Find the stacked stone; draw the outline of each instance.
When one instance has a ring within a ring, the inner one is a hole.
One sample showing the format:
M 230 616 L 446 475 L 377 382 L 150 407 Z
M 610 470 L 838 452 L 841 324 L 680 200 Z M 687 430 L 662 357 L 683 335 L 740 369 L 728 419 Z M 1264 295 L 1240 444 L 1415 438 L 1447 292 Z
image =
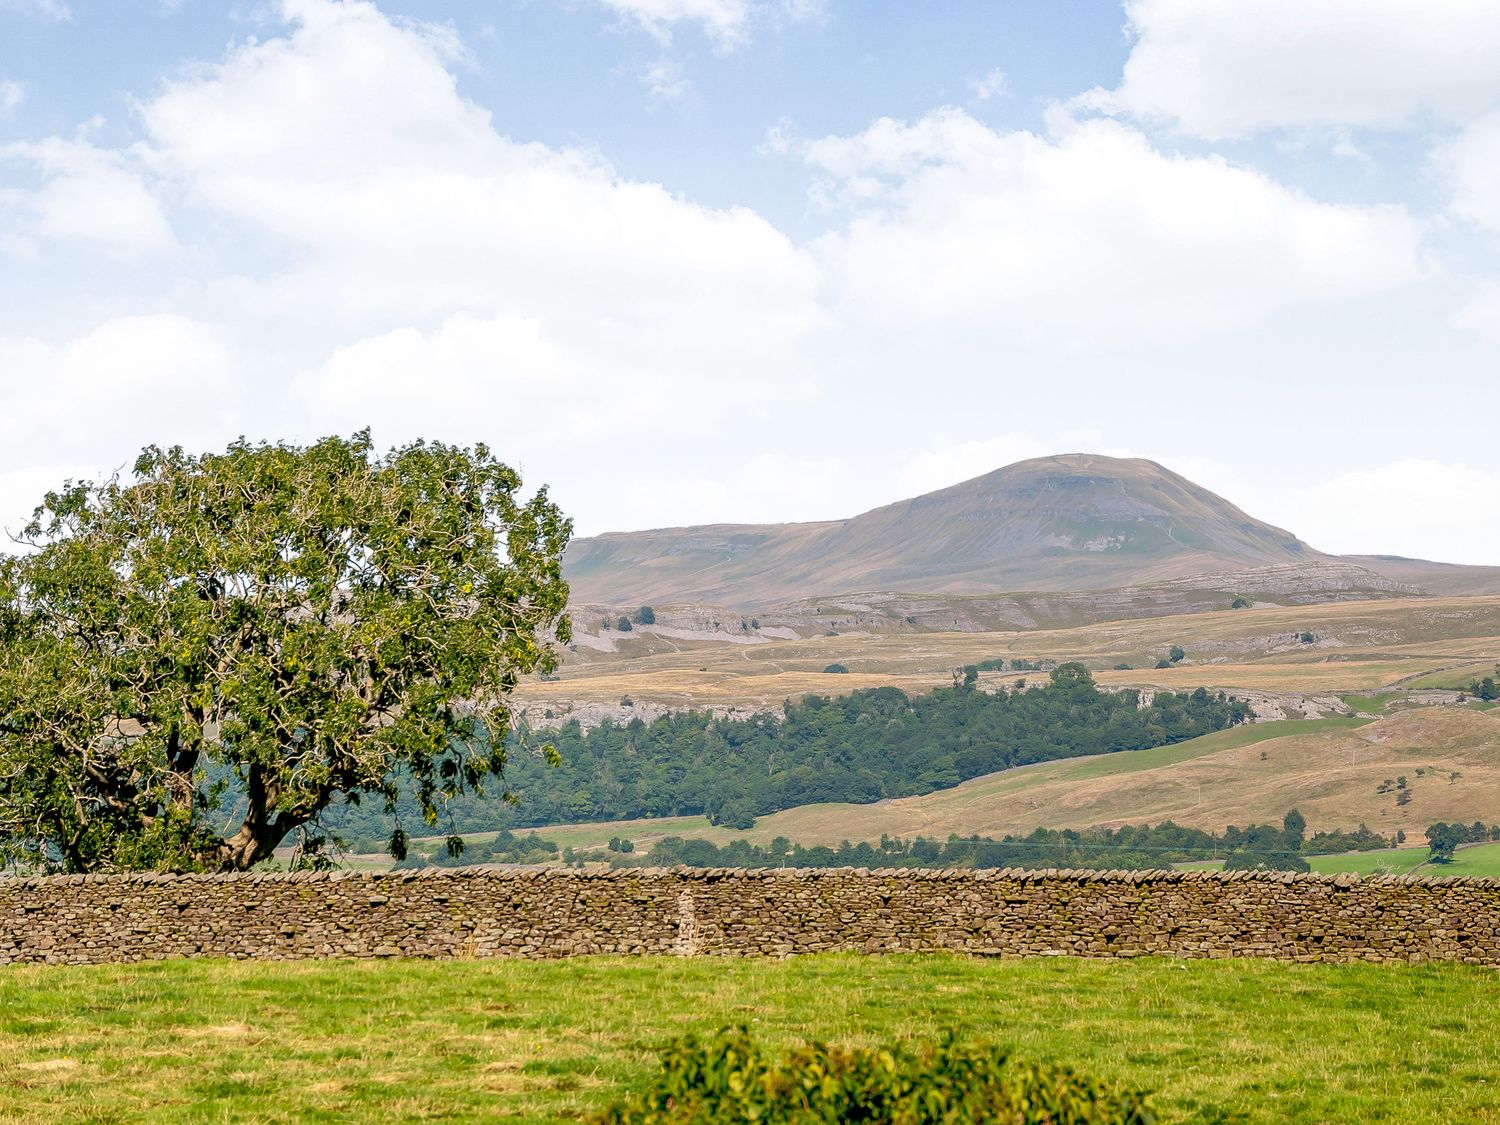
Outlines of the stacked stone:
M 596 872 L 551 868 L 465 868 L 383 873 L 81 875 L 0 879 L 0 962 L 102 963 L 182 957 L 256 958 L 495 957 L 553 958 L 587 954 L 784 956 L 827 951 L 898 952 L 950 951 L 987 956 L 1185 957 L 1189 958 L 1262 957 L 1302 961 L 1457 961 L 1500 966 L 1500 880 L 1334 876 L 1282 873 L 1067 871 L 632 869 Z

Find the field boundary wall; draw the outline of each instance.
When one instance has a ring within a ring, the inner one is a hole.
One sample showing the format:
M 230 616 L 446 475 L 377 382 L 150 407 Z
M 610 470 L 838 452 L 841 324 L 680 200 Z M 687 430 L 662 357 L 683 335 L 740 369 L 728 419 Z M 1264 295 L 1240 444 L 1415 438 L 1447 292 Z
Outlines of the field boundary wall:
M 827 951 L 894 952 L 948 951 L 972 955 L 1219 958 L 1251 956 L 1299 961 L 1457 961 L 1500 966 L 1500 879 L 1332 876 L 1283 873 L 1179 872 L 655 869 L 463 868 L 415 872 L 87 875 L 0 879 L 0 963 L 114 963 L 192 956 L 242 959 L 560 957 L 589 954 L 785 956 Z

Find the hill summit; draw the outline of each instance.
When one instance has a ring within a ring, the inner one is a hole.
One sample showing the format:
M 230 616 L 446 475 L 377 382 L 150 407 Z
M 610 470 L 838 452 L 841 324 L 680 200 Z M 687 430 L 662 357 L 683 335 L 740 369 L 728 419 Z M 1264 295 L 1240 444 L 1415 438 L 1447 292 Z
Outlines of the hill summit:
M 602 535 L 573 542 L 564 559 L 575 602 L 714 602 L 762 606 L 792 598 L 858 590 L 895 590 L 950 594 L 1094 590 L 1327 558 L 1287 531 L 1255 519 L 1219 496 L 1150 460 L 1072 454 L 1023 461 L 956 485 L 838 521 L 763 525 L 711 525 Z

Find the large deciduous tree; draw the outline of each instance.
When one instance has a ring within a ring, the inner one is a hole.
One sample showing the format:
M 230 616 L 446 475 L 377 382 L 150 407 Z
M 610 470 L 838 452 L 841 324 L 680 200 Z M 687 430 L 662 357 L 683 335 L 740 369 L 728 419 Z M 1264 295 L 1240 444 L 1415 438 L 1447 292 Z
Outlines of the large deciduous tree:
M 246 869 L 292 835 L 316 840 L 319 814 L 336 798 L 394 801 L 399 785 L 412 787 L 428 820 L 435 823 L 445 798 L 502 776 L 509 720 L 507 697 L 522 675 L 556 668 L 555 643 L 569 639 L 560 558 L 572 528 L 543 490 L 526 500 L 519 476 L 484 448 L 418 442 L 380 456 L 366 432 L 305 447 L 237 442 L 221 453 L 198 456 L 152 447 L 143 451 L 128 482 L 73 483 L 49 495 L 19 537 L 22 552 L 0 559 L 0 859 L 35 869 Z

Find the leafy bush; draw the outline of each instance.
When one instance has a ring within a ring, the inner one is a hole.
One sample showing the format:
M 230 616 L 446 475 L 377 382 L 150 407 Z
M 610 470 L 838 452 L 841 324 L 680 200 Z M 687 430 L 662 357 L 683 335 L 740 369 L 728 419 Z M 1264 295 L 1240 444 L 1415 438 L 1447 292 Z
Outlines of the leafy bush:
M 824 667 L 823 672 L 827 674 L 847 674 L 848 670 L 846 666 L 840 663 L 834 663 Z
M 661 1072 L 647 1089 L 607 1110 L 598 1120 L 603 1125 L 798 1125 L 854 1121 L 915 1125 L 985 1121 L 1013 1125 L 1154 1125 L 1157 1119 L 1143 1094 L 1091 1080 L 1059 1066 L 1015 1062 L 1002 1049 L 966 1044 L 949 1031 L 936 1044 L 917 1050 L 851 1048 L 812 1043 L 773 1059 L 742 1028 L 722 1030 L 705 1041 L 689 1035 L 663 1051 Z
M 653 607 L 649 606 L 641 606 L 635 616 L 635 623 L 643 625 L 652 625 L 656 623 L 656 617 Z

